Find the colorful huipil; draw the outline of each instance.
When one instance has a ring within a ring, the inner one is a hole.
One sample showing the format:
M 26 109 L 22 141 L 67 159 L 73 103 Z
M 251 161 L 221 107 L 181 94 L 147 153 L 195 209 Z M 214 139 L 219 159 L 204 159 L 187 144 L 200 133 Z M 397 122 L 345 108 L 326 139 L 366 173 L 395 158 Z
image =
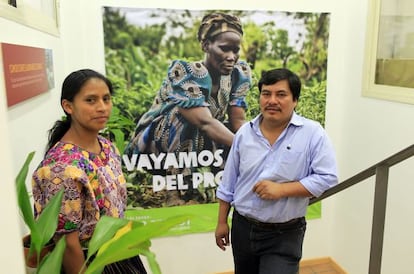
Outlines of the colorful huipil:
M 59 142 L 49 150 L 33 174 L 32 183 L 35 216 L 38 216 L 48 202 L 61 188 L 65 188 L 56 235 L 67 233 L 78 230 L 81 242 L 91 238 L 96 224 L 102 215 L 123 218 L 126 205 L 126 185 L 121 166 L 121 159 L 116 148 L 105 138 L 98 136 L 102 151 L 98 154 L 89 152 L 71 143 Z

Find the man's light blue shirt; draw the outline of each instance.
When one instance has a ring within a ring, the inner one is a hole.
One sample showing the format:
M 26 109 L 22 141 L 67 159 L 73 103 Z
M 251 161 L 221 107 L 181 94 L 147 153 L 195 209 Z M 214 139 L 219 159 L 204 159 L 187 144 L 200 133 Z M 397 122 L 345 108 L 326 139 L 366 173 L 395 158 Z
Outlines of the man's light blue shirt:
M 217 189 L 217 197 L 222 200 L 228 202 L 242 215 L 253 218 L 262 222 L 276 223 L 283 222 L 306 215 L 306 211 L 309 201 L 308 197 L 289 197 L 276 200 L 264 200 L 252 191 L 254 185 L 261 180 L 270 180 L 278 183 L 299 181 L 315 198 L 338 182 L 335 154 L 333 147 L 325 131 L 320 124 L 293 113 L 292 117 L 288 125 L 272 146 L 261 132 L 259 125 L 262 115 L 257 116 L 250 122 L 244 124 L 237 132 L 227 159 L 221 182 Z

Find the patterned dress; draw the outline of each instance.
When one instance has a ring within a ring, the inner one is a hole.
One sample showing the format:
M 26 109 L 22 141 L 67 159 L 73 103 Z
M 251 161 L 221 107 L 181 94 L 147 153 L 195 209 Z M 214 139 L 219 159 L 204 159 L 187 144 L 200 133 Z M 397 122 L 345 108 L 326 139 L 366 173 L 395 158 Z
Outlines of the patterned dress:
M 216 98 L 211 95 L 212 80 L 207 69 L 201 62 L 187 62 L 180 60 L 174 60 L 168 70 L 168 74 L 154 100 L 152 107 L 140 119 L 135 130 L 135 133 L 125 151 L 127 155 L 146 153 L 153 153 L 157 155 L 161 152 L 169 152 L 215 150 L 217 145 L 215 144 L 197 128 L 190 124 L 179 112 L 179 108 L 208 107 L 213 117 L 224 123 L 229 106 L 247 107 L 245 100 L 248 91 L 251 87 L 251 71 L 247 63 L 240 61 L 236 64 L 231 74 L 221 76 L 220 85 Z
M 98 136 L 98 140 L 101 146 L 101 152 L 97 154 L 89 152 L 73 144 L 58 141 L 48 152 L 33 174 L 32 181 L 32 188 L 34 203 L 34 213 L 37 218 L 48 202 L 61 188 L 65 188 L 56 236 L 78 230 L 81 243 L 86 247 L 88 241 L 92 236 L 96 224 L 103 215 L 122 218 L 125 210 L 127 197 L 125 179 L 122 172 L 120 156 L 116 148 L 105 138 Z M 104 273 L 125 273 L 117 271 L 123 269 L 129 273 L 146 273 L 140 258 L 136 257 L 112 264 L 106 267 Z
M 64 186 L 65 190 L 56 234 L 63 234 L 78 230 L 81 242 L 90 238 L 101 215 L 116 217 L 123 217 L 126 204 L 126 190 L 125 179 L 122 172 L 120 157 L 112 144 L 103 137 L 98 137 L 102 149 L 100 154 L 94 154 L 70 143 L 58 142 L 47 154 L 34 173 L 32 181 L 35 215 L 38 216 L 50 199 Z

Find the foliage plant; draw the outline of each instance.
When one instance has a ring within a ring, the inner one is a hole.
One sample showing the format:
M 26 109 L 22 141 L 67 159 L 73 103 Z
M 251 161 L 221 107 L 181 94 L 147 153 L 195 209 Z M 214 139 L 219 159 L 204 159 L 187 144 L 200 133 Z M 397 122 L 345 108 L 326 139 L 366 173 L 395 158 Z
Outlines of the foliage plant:
M 32 205 L 30 199 L 25 183 L 30 163 L 34 156 L 35 152 L 28 153 L 28 155 L 23 165 L 16 178 L 16 189 L 19 209 L 25 223 L 30 230 L 30 243 L 29 258 L 32 254 L 36 254 L 37 268 L 37 273 L 58 273 L 60 272 L 64 249 L 65 249 L 65 242 L 64 237 L 60 239 L 51 253 L 47 255 L 41 260 L 40 255 L 43 248 L 48 244 L 55 232 L 58 224 L 58 216 L 60 209 L 63 196 L 63 189 L 56 194 L 49 202 L 37 219 L 35 220 L 32 209 Z
M 173 227 L 187 221 L 191 216 L 178 215 L 158 222 L 153 222 L 146 224 L 136 221 L 105 216 L 101 217 L 96 226 L 88 247 L 88 253 L 84 267 L 89 263 L 87 268 L 84 274 L 96 274 L 101 273 L 105 265 L 141 254 L 146 257 L 152 273 L 155 274 L 162 274 L 155 255 L 150 249 L 151 245 L 151 238 L 161 236 Z M 65 237 L 62 237 L 56 244 L 53 250 L 43 258 L 40 257 L 41 250 L 50 242 L 57 228 L 59 214 L 63 196 L 63 189 L 58 192 L 49 202 L 36 220 L 33 215 L 32 206 L 25 182 L 28 172 L 29 165 L 33 158 L 35 152 L 30 152 L 16 178 L 16 187 L 18 198 L 18 205 L 24 221 L 30 230 L 31 242 L 29 254 L 36 254 L 37 264 L 36 273 L 43 274 L 60 273 L 63 255 L 66 246 Z
M 104 216 L 99 221 L 94 232 L 89 244 L 87 262 L 96 254 L 96 256 L 87 267 L 86 274 L 96 274 L 101 273 L 105 265 L 141 254 L 146 257 L 150 268 L 153 274 L 161 274 L 161 270 L 157 261 L 154 253 L 150 251 L 151 243 L 150 239 L 161 236 L 167 232 L 171 228 L 188 220 L 190 216 L 179 215 L 171 217 L 165 220 L 143 224 L 141 222 Z

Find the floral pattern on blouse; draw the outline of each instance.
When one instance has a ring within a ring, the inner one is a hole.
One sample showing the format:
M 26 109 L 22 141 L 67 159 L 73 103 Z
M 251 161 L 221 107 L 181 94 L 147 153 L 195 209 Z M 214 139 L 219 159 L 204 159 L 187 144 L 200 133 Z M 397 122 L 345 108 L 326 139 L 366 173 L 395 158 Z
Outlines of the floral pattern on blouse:
M 96 224 L 102 215 L 123 218 L 126 205 L 126 185 L 121 166 L 121 159 L 117 150 L 110 141 L 98 135 L 98 140 L 102 148 L 99 154 L 89 152 L 74 144 L 59 142 L 47 152 L 45 157 L 34 172 L 32 178 L 32 188 L 34 203 L 34 211 L 36 218 L 51 198 L 63 187 L 65 189 L 56 234 L 63 234 L 78 230 L 80 241 L 89 239 L 92 235 Z

